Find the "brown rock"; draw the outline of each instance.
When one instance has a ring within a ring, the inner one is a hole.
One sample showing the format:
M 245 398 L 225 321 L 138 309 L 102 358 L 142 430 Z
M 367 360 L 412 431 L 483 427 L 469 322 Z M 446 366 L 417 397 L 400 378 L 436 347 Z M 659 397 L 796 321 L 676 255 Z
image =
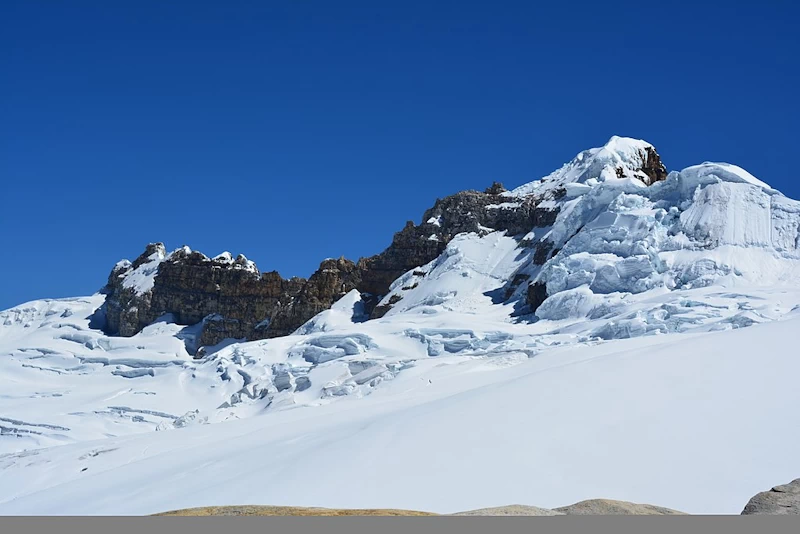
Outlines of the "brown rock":
M 492 195 L 498 195 L 508 190 L 502 185 L 504 184 L 495 181 L 491 186 L 484 191 L 484 193 Z
M 649 182 L 646 182 L 647 185 L 651 185 L 656 182 L 663 181 L 667 178 L 667 170 L 658 153 L 652 147 L 646 147 L 643 159 L 643 164 L 640 170 L 649 177 Z
M 264 337 L 275 337 L 289 335 L 306 322 L 320 312 L 330 308 L 336 301 L 349 292 L 359 286 L 361 279 L 361 272 L 353 261 L 341 258 L 337 260 L 331 259 L 323 261 L 317 271 L 304 283 L 296 294 L 272 316 Z

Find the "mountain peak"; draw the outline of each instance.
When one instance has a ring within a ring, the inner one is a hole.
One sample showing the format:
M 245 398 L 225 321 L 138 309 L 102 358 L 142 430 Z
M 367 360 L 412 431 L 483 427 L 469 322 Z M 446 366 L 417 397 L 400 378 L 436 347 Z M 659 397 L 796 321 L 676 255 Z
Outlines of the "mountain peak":
M 640 185 L 647 186 L 666 179 L 667 170 L 654 146 L 646 141 L 614 135 L 601 147 L 593 148 L 580 152 L 569 162 L 546 177 L 523 185 L 510 192 L 510 196 L 523 196 L 535 193 L 543 193 L 550 190 L 560 188 L 569 183 L 585 184 L 591 186 L 611 180 L 632 180 Z
M 654 149 L 654 146 L 650 143 L 644 140 L 628 137 L 612 135 L 602 148 L 618 152 L 628 152 L 638 150 L 643 150 L 649 148 Z

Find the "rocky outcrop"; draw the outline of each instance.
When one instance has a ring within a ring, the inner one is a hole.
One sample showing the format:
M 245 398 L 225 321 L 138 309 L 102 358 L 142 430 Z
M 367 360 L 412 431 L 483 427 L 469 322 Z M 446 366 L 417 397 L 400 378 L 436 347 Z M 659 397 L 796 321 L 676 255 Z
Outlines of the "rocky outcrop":
M 343 258 L 338 259 L 328 259 L 322 262 L 318 270 L 306 281 L 302 285 L 299 290 L 270 320 L 269 326 L 264 337 L 276 337 L 290 334 L 320 312 L 329 309 L 333 304 L 350 291 L 359 287 L 361 279 L 361 273 L 354 262 Z
M 373 295 L 382 296 L 388 293 L 390 284 L 403 274 L 417 267 L 424 265 L 437 258 L 456 235 L 466 232 L 483 234 L 493 231 L 505 231 L 510 235 L 522 236 L 533 228 L 553 224 L 558 210 L 540 207 L 541 200 L 533 197 L 516 197 L 504 195 L 506 191 L 502 185 L 496 182 L 484 192 L 465 191 L 437 200 L 432 208 L 424 213 L 421 224 L 417 225 L 411 221 L 407 222 L 405 228 L 395 235 L 391 245 L 383 252 L 375 256 L 359 260 L 358 266 L 362 272 L 362 280 L 359 290 Z M 373 319 L 386 311 L 385 305 L 373 311 Z
M 361 292 L 378 297 L 387 293 L 391 283 L 401 275 L 413 268 L 427 263 L 439 256 L 446 246 L 448 241 L 443 237 L 439 238 L 436 233 L 437 227 L 427 222 L 416 226 L 412 221 L 408 221 L 403 229 L 396 233 L 390 246 L 383 252 L 375 256 L 359 259 L 358 268 L 362 274 L 359 288 Z
M 246 259 L 242 256 L 231 262 L 223 258 L 211 259 L 198 252 L 179 249 L 160 265 L 154 283 L 151 301 L 151 309 L 154 314 L 172 313 L 179 324 L 193 324 L 206 320 L 200 339 L 201 345 L 213 345 L 226 338 L 243 339 L 257 339 L 266 336 L 264 320 L 270 318 L 299 293 L 304 281 L 296 279 L 285 280 L 276 272 L 261 273 L 254 267 L 240 268 Z
M 653 505 L 606 499 L 590 499 L 567 506 L 553 509 L 566 515 L 685 515 L 685 513 L 671 509 Z
M 107 332 L 127 337 L 134 335 L 155 319 L 150 312 L 152 292 L 141 291 L 139 286 L 128 282 L 137 274 L 144 274 L 149 264 L 155 264 L 154 269 L 166 256 L 166 251 L 162 243 L 154 243 L 148 245 L 143 253 L 133 262 L 123 260 L 116 264 L 109 275 L 107 284 L 103 291 L 109 295 L 106 299 L 105 322 L 105 328 Z
M 666 180 L 668 174 L 666 168 L 657 152 L 651 147 L 646 147 L 644 151 L 643 163 L 640 169 L 643 173 L 649 177 L 649 182 L 645 181 L 646 185 L 652 185 L 653 183 Z
M 149 245 L 143 254 L 132 263 L 121 262 L 112 270 L 106 290 L 106 330 L 112 334 L 131 336 L 164 314 L 171 314 L 178 325 L 203 323 L 197 345 L 204 346 L 214 345 L 227 338 L 252 340 L 287 335 L 319 312 L 330 307 L 339 298 L 355 287 L 358 277 L 354 262 L 346 260 L 326 260 L 309 280 L 298 278 L 284 279 L 276 272 L 260 273 L 255 265 L 243 256 L 233 259 L 228 254 L 212 258 L 185 247 L 167 255 L 161 242 Z M 141 275 L 137 270 L 152 264 L 152 287 L 131 281 Z
M 741 514 L 744 515 L 800 515 L 800 479 L 796 479 L 790 483 L 773 487 L 771 490 L 759 493 L 750 499 Z

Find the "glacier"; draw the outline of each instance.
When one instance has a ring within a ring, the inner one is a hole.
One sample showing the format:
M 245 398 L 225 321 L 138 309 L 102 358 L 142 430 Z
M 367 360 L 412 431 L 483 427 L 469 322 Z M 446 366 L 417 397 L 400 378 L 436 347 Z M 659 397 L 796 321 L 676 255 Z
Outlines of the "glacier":
M 552 223 L 519 236 L 488 228 L 455 236 L 439 257 L 400 276 L 380 302 L 390 308 L 382 318 L 366 320 L 362 295 L 354 290 L 288 336 L 248 342 L 229 340 L 195 354 L 189 349 L 198 327 L 179 325 L 167 314 L 131 338 L 108 336 L 95 324 L 106 295 L 33 301 L 0 313 L 0 514 L 144 514 L 191 506 L 245 504 L 412 508 L 445 513 L 517 502 L 552 508 L 595 496 L 645 502 L 696 513 L 738 513 L 750 496 L 778 480 L 797 478 L 800 461 L 792 450 L 774 447 L 800 439 L 800 388 L 795 387 L 800 364 L 793 346 L 800 319 L 800 204 L 735 165 L 708 162 L 654 178 L 647 166 L 655 150 L 648 142 L 614 136 L 602 147 L 584 151 L 551 175 L 503 193 L 508 201 L 487 209 L 514 210 L 527 198 L 558 212 Z M 145 293 L 168 254 L 157 254 L 129 274 L 125 286 Z M 247 258 L 236 264 L 254 270 Z M 232 263 L 230 253 L 216 257 Z

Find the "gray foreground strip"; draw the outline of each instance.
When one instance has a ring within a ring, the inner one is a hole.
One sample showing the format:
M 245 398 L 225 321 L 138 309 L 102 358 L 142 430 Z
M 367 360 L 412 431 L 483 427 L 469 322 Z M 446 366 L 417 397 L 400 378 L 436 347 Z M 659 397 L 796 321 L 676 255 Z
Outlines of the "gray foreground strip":
M 533 533 L 596 534 L 672 534 L 681 532 L 711 534 L 797 534 L 800 530 L 800 516 L 566 516 L 544 517 L 451 517 L 167 517 L 58 517 L 36 518 L 6 517 L 0 518 L 0 531 L 4 534 L 40 534 L 54 532 L 61 534 L 135 534 L 168 532 L 172 534 L 220 534 L 251 533 L 312 534 L 316 533 L 335 534 L 406 534 L 412 532 L 428 532 L 440 534 L 529 534 Z

